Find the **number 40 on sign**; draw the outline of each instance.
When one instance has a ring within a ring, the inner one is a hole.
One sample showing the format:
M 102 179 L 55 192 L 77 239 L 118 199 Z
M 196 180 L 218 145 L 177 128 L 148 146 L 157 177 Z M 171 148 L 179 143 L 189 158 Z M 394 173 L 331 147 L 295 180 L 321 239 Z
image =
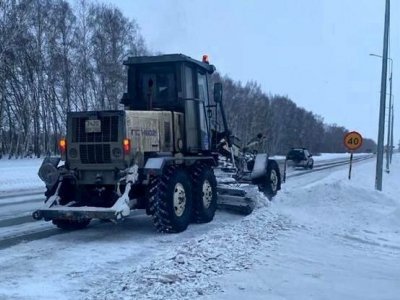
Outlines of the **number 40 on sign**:
M 352 167 L 353 151 L 354 151 L 358 149 L 362 146 L 363 140 L 361 134 L 355 131 L 353 131 L 348 133 L 347 133 L 344 138 L 344 144 L 346 147 L 351 153 L 350 157 L 349 174 L 348 178 L 351 179 L 351 171 Z

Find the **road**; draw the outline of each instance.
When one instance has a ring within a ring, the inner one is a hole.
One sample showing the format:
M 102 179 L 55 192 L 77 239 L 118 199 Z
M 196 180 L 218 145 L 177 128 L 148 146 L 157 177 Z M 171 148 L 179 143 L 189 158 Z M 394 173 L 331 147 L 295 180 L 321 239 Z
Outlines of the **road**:
M 258 252 L 262 241 L 267 241 L 271 248 L 277 239 L 293 225 L 285 216 L 270 212 L 269 206 L 273 205 L 254 188 L 248 191 L 250 197 L 257 199 L 260 208 L 247 217 L 222 211 L 218 211 L 213 222 L 206 224 L 192 224 L 185 232 L 178 234 L 161 234 L 156 232 L 149 217 L 140 212 L 136 212 L 122 223 L 113 224 L 96 221 L 83 231 L 65 232 L 55 228 L 46 222 L 28 220 L 27 216 L 31 211 L 21 208 L 21 204 L 26 202 L 30 205 L 41 204 L 40 197 L 15 196 L 1 198 L 3 216 L 0 220 L 0 267 L 0 298 L 10 299 L 122 299 L 115 291 L 130 291 L 125 298 L 144 299 L 164 299 L 180 290 L 179 294 L 186 294 L 183 299 L 220 291 L 217 286 L 210 285 L 209 278 L 225 272 L 247 269 L 250 263 L 248 259 L 254 251 Z M 310 185 L 332 175 L 332 168 L 345 171 L 342 160 L 341 165 L 328 165 L 329 162 L 316 163 L 314 170 L 293 170 L 276 201 L 281 201 L 300 187 Z M 165 283 L 180 281 L 181 277 L 194 279 L 187 280 L 181 285 L 166 286 Z M 20 213 L 11 218 L 5 211 L 11 206 Z M 177 267 L 182 268 L 178 275 L 174 275 Z M 127 282 L 135 282 L 133 289 Z M 359 161 L 356 166 L 364 164 Z M 161 294 L 159 288 L 164 289 Z
M 3 193 L 0 197 L 0 249 L 8 248 L 22 242 L 32 241 L 67 233 L 56 228 L 49 222 L 33 220 L 31 215 L 34 210 L 41 206 L 44 200 L 44 188 L 33 188 L 33 189 L 15 192 Z M 314 168 L 310 170 L 288 168 L 286 177 L 288 181 L 299 176 L 304 176 L 310 173 L 319 172 L 348 165 L 348 159 L 340 158 L 333 158 L 335 159 L 319 160 L 315 161 Z M 129 220 L 123 223 L 134 222 L 137 218 L 142 219 L 146 219 L 145 223 L 151 223 L 149 218 L 145 215 L 144 211 L 136 211 L 130 216 Z M 361 162 L 372 158 L 372 155 L 363 155 L 354 158 L 354 163 Z M 98 221 L 93 221 L 90 226 L 94 228 L 99 227 L 110 226 L 110 224 L 104 224 Z M 284 171 L 284 161 L 279 161 L 281 170 Z

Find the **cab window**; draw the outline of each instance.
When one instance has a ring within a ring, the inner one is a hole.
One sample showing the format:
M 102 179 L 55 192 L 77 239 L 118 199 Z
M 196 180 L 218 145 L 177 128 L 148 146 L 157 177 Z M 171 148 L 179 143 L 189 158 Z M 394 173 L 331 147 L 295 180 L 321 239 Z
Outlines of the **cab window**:
M 167 66 L 163 67 L 145 67 L 137 68 L 134 73 L 133 79 L 129 80 L 130 84 L 135 86 L 130 89 L 133 95 L 132 104 L 133 109 L 154 109 L 158 108 L 163 109 L 170 109 L 177 100 L 177 92 L 175 68 L 172 66 Z

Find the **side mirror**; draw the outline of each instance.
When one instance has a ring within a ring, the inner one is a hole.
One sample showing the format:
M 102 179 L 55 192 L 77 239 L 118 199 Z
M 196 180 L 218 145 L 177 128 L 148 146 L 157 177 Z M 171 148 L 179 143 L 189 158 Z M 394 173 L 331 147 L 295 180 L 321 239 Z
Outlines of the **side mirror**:
M 217 103 L 221 103 L 222 101 L 222 93 L 223 95 L 222 83 L 219 82 L 214 84 L 214 102 Z

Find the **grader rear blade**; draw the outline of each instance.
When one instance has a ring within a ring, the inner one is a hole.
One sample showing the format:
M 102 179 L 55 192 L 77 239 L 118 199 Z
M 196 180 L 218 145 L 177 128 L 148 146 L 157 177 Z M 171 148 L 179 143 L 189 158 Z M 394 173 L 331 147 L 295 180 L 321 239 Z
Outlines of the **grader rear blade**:
M 255 201 L 250 198 L 246 196 L 246 192 L 242 189 L 238 188 L 234 188 L 223 186 L 217 186 L 218 198 L 218 208 L 223 209 L 241 214 L 248 215 L 254 210 L 255 206 Z

